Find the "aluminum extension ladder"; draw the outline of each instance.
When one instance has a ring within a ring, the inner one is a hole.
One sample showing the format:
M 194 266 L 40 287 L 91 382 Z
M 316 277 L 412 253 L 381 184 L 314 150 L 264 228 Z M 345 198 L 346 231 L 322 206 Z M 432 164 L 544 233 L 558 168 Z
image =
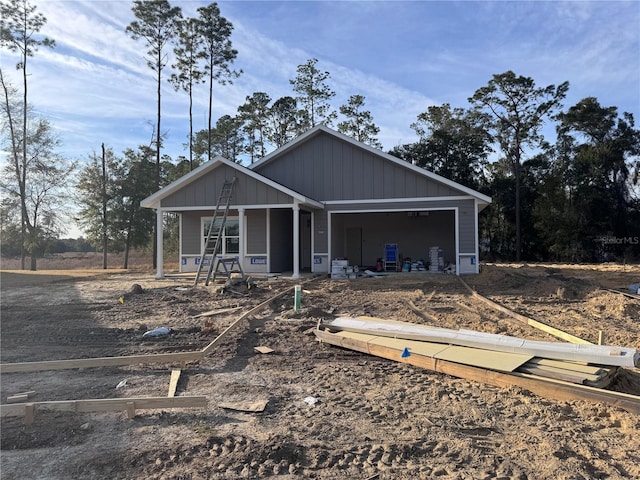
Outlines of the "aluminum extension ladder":
M 217 252 L 221 246 L 233 191 L 237 179 L 235 175 L 231 181 L 226 180 L 221 188 L 217 203 L 210 226 L 208 230 L 204 248 L 197 270 L 194 286 L 198 284 L 204 264 L 205 264 L 208 257 L 208 268 L 205 285 L 208 286 L 215 266 L 217 272 L 218 263 L 223 262 L 227 262 L 227 259 L 218 259 Z M 215 243 L 211 247 L 211 240 L 215 235 Z M 220 225 L 216 225 L 216 222 L 221 219 Z M 226 275 L 231 275 L 228 271 Z M 225 271 L 227 270 L 225 264 Z

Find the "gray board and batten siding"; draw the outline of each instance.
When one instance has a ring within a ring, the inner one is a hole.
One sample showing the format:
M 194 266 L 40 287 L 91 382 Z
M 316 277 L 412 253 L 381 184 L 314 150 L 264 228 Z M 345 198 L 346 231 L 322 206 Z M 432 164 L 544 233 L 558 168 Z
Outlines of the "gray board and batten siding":
M 232 205 L 237 206 L 249 205 L 253 206 L 264 205 L 289 205 L 293 204 L 292 196 L 260 181 L 228 165 L 220 163 L 217 167 L 201 176 L 196 178 L 188 184 L 167 196 L 161 199 L 161 207 L 168 210 L 175 208 L 188 208 L 207 207 L 211 208 L 216 206 L 221 188 L 225 181 L 237 178 L 232 197 Z
M 375 229 L 377 220 L 393 212 L 395 225 L 403 231 L 405 247 L 422 256 L 424 251 L 421 241 L 427 246 L 432 243 L 441 244 L 455 259 L 461 273 L 477 272 L 477 214 L 492 201 L 489 197 L 382 152 L 323 126 L 319 125 L 247 168 L 220 157 L 206 163 L 144 200 L 141 206 L 157 209 L 159 224 L 163 212 L 181 212 L 181 254 L 195 256 L 201 252 L 203 241 L 202 218 L 211 215 L 224 182 L 237 178 L 229 213 L 233 216 L 243 212 L 240 230 L 241 252 L 246 262 L 272 272 L 288 270 L 293 262 L 294 277 L 301 266 L 317 272 L 328 272 L 331 258 L 351 252 L 357 258 L 374 257 L 378 247 L 368 247 L 372 242 L 382 244 L 386 225 L 382 224 L 379 231 Z M 301 221 L 297 229 L 291 215 L 299 209 Z M 293 253 L 294 244 L 299 244 L 300 262 Z M 405 213 L 409 220 L 398 216 L 399 212 Z
M 477 253 L 476 242 L 477 214 L 490 200 L 464 187 L 456 188 L 451 182 L 428 173 L 398 159 L 392 159 L 386 154 L 364 146 L 340 135 L 320 129 L 291 148 L 266 158 L 252 167 L 253 170 L 282 185 L 325 203 L 325 208 L 314 213 L 314 237 L 315 253 L 330 253 L 332 257 L 345 255 L 346 245 L 341 239 L 353 225 L 339 221 L 336 215 L 348 212 L 421 212 L 442 210 L 452 212 L 457 210 L 458 248 L 447 240 L 446 247 L 450 259 L 455 263 L 456 254 L 473 254 Z M 439 228 L 452 228 L 448 220 Z M 453 238 L 455 227 L 446 238 Z M 327 236 L 331 229 L 331 247 Z M 411 231 L 404 230 L 403 235 L 411 235 Z M 335 220 L 329 229 L 330 217 Z M 372 238 L 364 238 L 364 242 L 371 242 Z
M 269 179 L 321 202 L 344 200 L 412 198 L 468 195 L 445 184 L 419 174 L 407 167 L 392 162 L 383 156 L 320 130 L 317 133 L 295 147 L 277 156 L 277 161 L 258 162 L 252 169 Z

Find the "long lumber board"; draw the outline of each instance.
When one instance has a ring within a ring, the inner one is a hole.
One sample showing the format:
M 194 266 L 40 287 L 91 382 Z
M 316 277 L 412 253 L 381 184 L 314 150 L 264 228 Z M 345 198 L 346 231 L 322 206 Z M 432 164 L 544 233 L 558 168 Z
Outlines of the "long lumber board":
M 593 343 L 543 323 L 532 319 L 511 310 L 481 295 L 467 284 L 459 275 L 458 278 L 463 285 L 467 288 L 474 298 L 476 298 L 494 309 L 511 317 L 520 322 L 550 334 L 556 337 L 572 343 L 581 344 L 591 344 Z
M 636 300 L 640 300 L 640 295 L 615 289 L 612 289 L 602 288 L 602 290 L 608 291 L 612 293 L 616 293 Z
M 406 357 L 402 357 L 402 350 L 373 344 L 353 338 L 343 338 L 338 335 L 317 329 L 314 334 L 323 342 L 395 361 L 412 365 L 429 370 L 457 377 L 480 382 L 499 387 L 517 386 L 526 389 L 539 396 L 561 401 L 571 401 L 580 400 L 607 403 L 635 414 L 640 414 L 640 397 L 624 393 L 602 390 L 597 388 L 549 379 L 537 377 L 533 375 L 521 373 L 504 373 L 487 369 L 424 356 L 419 354 L 412 354 Z
M 195 351 L 193 352 L 183 352 L 159 354 L 134 355 L 130 356 L 103 357 L 80 359 L 74 359 L 34 362 L 10 363 L 0 364 L 0 373 L 20 373 L 41 371 L 100 367 L 113 366 L 124 366 L 142 364 L 165 363 L 181 363 L 201 361 L 204 357 L 203 351 Z
M 243 314 L 234 321 L 209 344 L 202 350 L 203 355 L 207 355 L 219 344 L 223 341 L 230 331 L 234 329 L 244 320 L 250 316 L 255 314 L 266 307 L 273 301 L 283 296 L 296 287 L 292 286 L 285 289 L 281 292 L 271 297 Z M 315 280 L 320 277 L 314 277 L 300 284 L 306 284 Z
M 602 365 L 636 367 L 640 362 L 640 353 L 634 348 L 626 347 L 578 344 L 529 340 L 516 337 L 462 329 L 456 330 L 434 327 L 406 322 L 377 320 L 367 317 L 339 317 L 324 325 L 331 330 L 348 331 L 373 335 L 456 345 L 498 352 L 515 353 L 556 360 L 593 363 Z
M 536 364 L 527 364 L 520 367 L 518 371 L 525 373 L 530 373 L 539 376 L 552 378 L 578 384 L 583 384 L 597 387 L 606 386 L 606 384 L 610 383 L 609 375 L 605 374 L 597 375 L 592 375 L 555 367 L 535 365 Z
M 199 318 L 213 316 L 236 311 L 242 308 L 243 307 L 239 306 L 237 307 L 225 308 L 214 310 L 212 310 L 198 314 L 193 316 L 194 319 Z
M 28 423 L 32 422 L 35 411 L 46 410 L 69 412 L 103 412 L 126 411 L 130 417 L 135 414 L 135 410 L 148 409 L 189 408 L 207 408 L 207 400 L 206 396 L 184 396 L 180 397 L 141 397 L 76 400 L 62 401 L 47 401 L 0 405 L 0 417 L 17 416 L 24 416 Z

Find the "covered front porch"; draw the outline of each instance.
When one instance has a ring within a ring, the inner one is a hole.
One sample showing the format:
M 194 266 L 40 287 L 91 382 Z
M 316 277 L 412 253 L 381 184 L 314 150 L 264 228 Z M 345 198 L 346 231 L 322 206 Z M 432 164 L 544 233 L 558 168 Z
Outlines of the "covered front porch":
M 292 278 L 299 278 L 302 272 L 317 272 L 317 257 L 314 253 L 314 217 L 318 207 L 295 202 L 291 205 L 278 205 L 267 208 L 234 206 L 229 209 L 228 217 L 222 229 L 221 244 L 217 254 L 221 258 L 235 257 L 246 273 L 265 274 L 291 272 Z M 170 212 L 179 214 L 179 249 L 178 256 L 180 273 L 196 272 L 201 261 L 207 267 L 212 259 L 210 255 L 203 257 L 207 234 L 212 218 L 212 210 L 181 210 L 156 208 L 158 253 L 156 278 L 164 278 L 164 216 Z

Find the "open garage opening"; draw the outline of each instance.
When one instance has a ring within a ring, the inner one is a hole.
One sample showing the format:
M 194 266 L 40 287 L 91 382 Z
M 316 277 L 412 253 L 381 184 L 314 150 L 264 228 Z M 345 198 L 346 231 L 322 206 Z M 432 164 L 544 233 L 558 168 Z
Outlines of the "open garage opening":
M 445 265 L 456 265 L 456 247 L 455 210 L 432 210 L 385 212 L 331 213 L 331 258 L 347 259 L 350 265 L 374 269 L 379 260 L 385 258 L 385 246 L 389 244 L 397 245 L 398 255 L 401 259 L 400 266 L 407 258 L 413 263 L 420 261 L 428 268 L 430 260 L 430 251 L 434 246 L 442 250 L 442 256 Z

